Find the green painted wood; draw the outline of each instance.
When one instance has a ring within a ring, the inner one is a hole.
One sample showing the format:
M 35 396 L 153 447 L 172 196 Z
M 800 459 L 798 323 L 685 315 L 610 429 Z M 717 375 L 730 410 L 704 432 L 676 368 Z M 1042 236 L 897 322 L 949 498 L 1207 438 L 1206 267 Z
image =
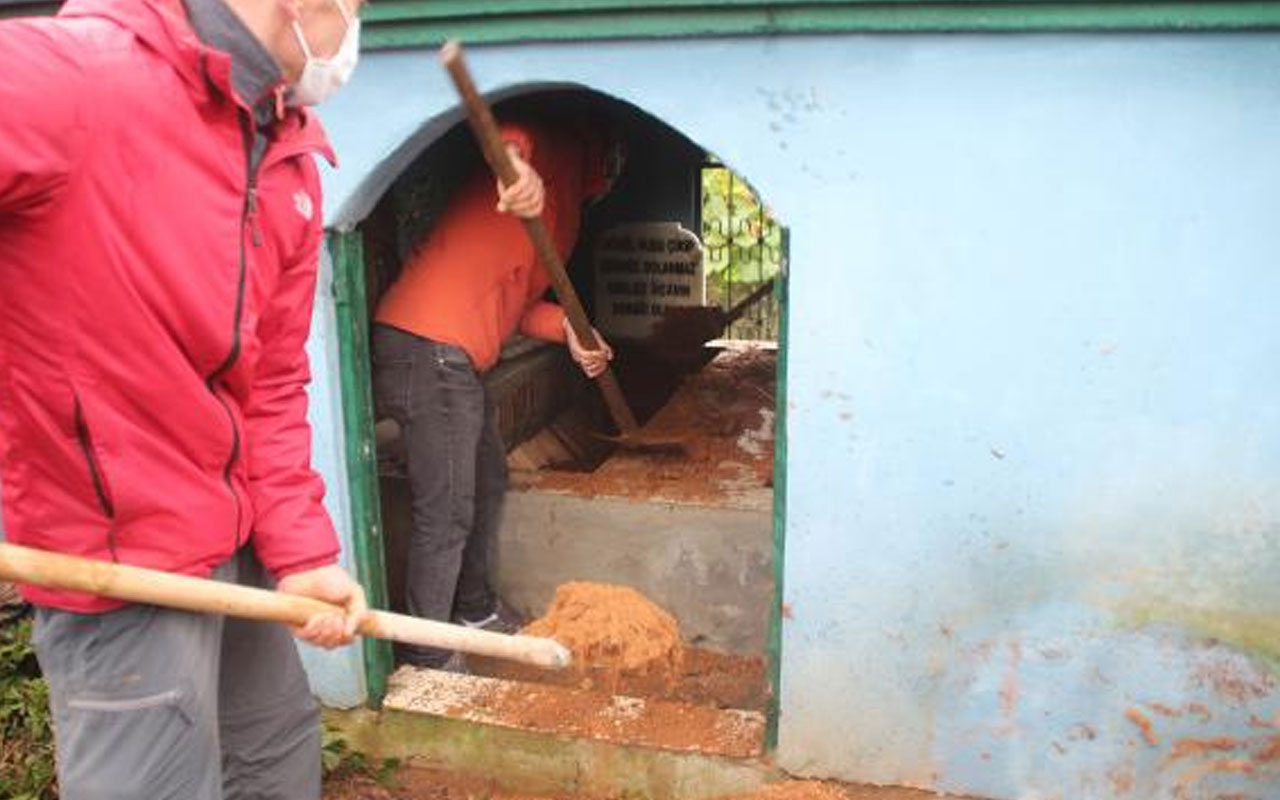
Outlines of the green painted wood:
M 926 0 L 647 0 L 643 3 L 624 0 L 489 0 L 479 3 L 469 0 L 378 0 L 368 10 L 383 8 L 414 8 L 417 16 L 437 19 L 551 15 L 562 16 L 603 12 L 650 13 L 681 10 L 712 11 L 755 9 L 782 11 L 799 8 L 873 7 L 884 6 L 901 12 L 912 6 L 937 6 L 969 9 L 993 6 L 1033 11 L 1035 6 L 1057 6 L 1074 7 L 1086 12 L 1097 7 L 1177 6 L 1192 13 L 1196 7 L 1238 7 L 1238 13 L 1249 13 L 1248 8 L 1276 4 L 1262 0 L 1253 0 L 1218 2 L 1198 2 L 1191 0 L 1156 2 L 1080 0 L 945 0 L 930 2 Z
M 366 49 L 386 49 L 436 45 L 451 37 L 474 44 L 533 41 L 879 32 L 961 32 L 1251 30 L 1280 28 L 1280 2 L 981 2 L 966 0 L 928 4 L 904 0 L 871 3 L 866 0 L 812 0 L 808 2 L 698 2 L 671 0 L 630 5 L 616 0 L 569 2 L 513 0 L 481 6 L 419 0 L 387 0 L 368 7 Z
M 344 431 L 354 550 L 357 578 L 365 588 L 371 607 L 386 609 L 388 605 L 374 435 L 374 421 L 363 248 L 361 234 L 357 232 L 331 232 L 328 236 L 328 248 L 333 260 Z M 366 637 L 363 641 L 363 658 L 370 705 L 378 708 L 386 692 L 386 680 L 393 667 L 391 647 L 387 642 Z
M 1273 0 L 1222 0 L 1218 2 L 1151 2 L 1080 0 L 949 0 L 941 3 L 918 0 L 648 0 L 639 3 L 620 0 L 376 0 L 366 8 L 365 50 L 375 50 L 438 45 L 450 37 L 476 44 L 536 41 L 875 32 L 970 32 L 1245 30 L 1280 29 L 1280 2 Z M 0 17 L 52 14 L 59 4 L 34 0 L 0 0 Z
M 783 227 L 781 234 L 782 263 L 779 278 L 776 282 L 780 321 L 775 399 L 775 439 L 773 481 L 773 573 L 774 591 L 767 647 L 767 677 L 770 689 L 765 745 L 767 753 L 777 749 L 781 709 L 782 630 L 787 615 L 784 600 L 785 551 L 787 502 L 788 410 L 787 378 L 788 368 L 789 314 L 788 292 L 790 257 L 790 228 Z

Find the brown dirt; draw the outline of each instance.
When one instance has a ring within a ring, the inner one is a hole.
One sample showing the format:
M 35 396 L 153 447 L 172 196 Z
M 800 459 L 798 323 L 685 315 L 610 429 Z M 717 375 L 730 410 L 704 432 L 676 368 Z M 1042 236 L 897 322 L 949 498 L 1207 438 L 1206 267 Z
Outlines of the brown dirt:
M 932 793 L 899 787 L 882 787 L 864 786 L 818 781 L 801 781 L 797 780 L 774 783 L 757 792 L 723 800 L 923 800 L 940 797 Z
M 495 800 L 534 800 L 524 796 L 498 793 L 492 780 L 433 769 L 403 767 L 384 783 L 380 783 L 364 775 L 345 776 L 325 782 L 324 800 L 475 800 L 480 797 Z
M 651 700 L 533 684 L 512 684 L 492 699 L 496 721 L 524 729 L 679 751 L 695 751 L 733 758 L 752 758 L 762 754 L 764 732 L 763 717 L 669 701 Z
M 683 651 L 678 624 L 673 617 L 632 588 L 585 582 L 571 582 L 559 586 L 546 615 L 528 625 L 523 632 L 528 635 L 553 638 L 569 649 L 574 657 L 574 668 L 581 677 L 587 677 L 590 670 L 603 670 L 610 678 L 611 688 L 617 684 L 621 676 L 656 676 L 671 685 L 680 673 Z
M 480 797 L 489 800 L 607 800 L 602 798 L 537 796 L 502 792 L 491 780 L 430 769 L 403 767 L 385 786 L 364 776 L 348 777 L 326 783 L 325 800 L 475 800 Z M 737 796 L 723 800 L 932 800 L 941 796 L 926 792 L 896 787 L 878 787 L 811 781 L 786 781 L 772 784 L 753 794 Z
M 727 800 L 845 800 L 849 797 L 844 790 L 836 784 L 817 781 L 788 781 L 769 785 L 755 793 L 733 797 Z
M 588 690 L 613 687 L 616 679 L 616 693 L 628 696 L 671 700 L 709 707 L 764 711 L 769 700 L 764 658 L 733 655 L 686 646 L 680 670 L 674 682 L 650 675 L 610 675 L 606 670 L 590 669 L 584 673 L 571 671 L 549 671 L 501 660 L 468 656 L 468 665 L 474 673 L 490 677 L 533 683 L 584 688 Z
M 473 723 L 567 737 L 734 758 L 756 758 L 763 752 L 765 716 L 758 712 L 697 706 L 679 702 L 632 697 L 570 687 L 533 684 L 403 667 L 390 677 L 385 707 L 391 710 L 430 714 Z
M 574 668 L 557 673 L 516 666 L 495 660 L 467 659 L 474 674 L 462 676 L 404 668 L 391 677 L 388 707 L 531 731 L 736 758 L 758 757 L 763 749 L 766 697 L 763 661 L 694 650 L 690 657 L 681 643 L 678 625 L 670 615 L 630 587 L 574 582 L 560 586 L 546 615 L 525 628 L 525 634 L 554 637 L 574 653 Z
M 669 402 L 642 428 L 642 434 L 681 440 L 685 452 L 678 454 L 621 450 L 591 473 L 548 470 L 512 475 L 512 486 L 590 496 L 608 496 L 662 502 L 722 505 L 750 491 L 772 487 L 776 369 L 776 353 L 765 349 L 725 350 L 701 371 L 686 378 Z

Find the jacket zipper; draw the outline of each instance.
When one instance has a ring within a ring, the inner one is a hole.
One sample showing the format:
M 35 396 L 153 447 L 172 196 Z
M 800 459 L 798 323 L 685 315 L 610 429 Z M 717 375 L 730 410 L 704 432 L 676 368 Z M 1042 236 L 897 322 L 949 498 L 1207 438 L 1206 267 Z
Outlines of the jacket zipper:
M 234 547 L 238 550 L 242 544 L 240 535 L 243 524 L 243 502 L 234 486 L 233 473 L 242 451 L 241 435 L 229 403 L 218 391 L 217 383 L 234 367 L 242 348 L 240 325 L 242 320 L 247 278 L 247 254 L 244 237 L 245 227 L 251 227 L 253 245 L 258 246 L 262 243 L 257 221 L 257 160 L 254 155 L 254 124 L 249 114 L 241 110 L 240 119 L 246 154 L 246 189 L 239 229 L 239 256 L 236 298 L 234 311 L 231 348 L 226 358 L 206 379 L 206 387 L 225 412 L 232 432 L 231 450 L 223 467 L 223 480 L 234 501 L 236 510 L 236 525 L 234 533 Z
M 116 537 L 116 514 L 113 500 L 102 469 L 95 454 L 91 434 L 84 416 L 80 399 L 76 395 L 74 409 L 74 424 L 77 438 L 88 468 L 99 506 L 108 520 L 107 542 L 113 561 L 118 561 Z

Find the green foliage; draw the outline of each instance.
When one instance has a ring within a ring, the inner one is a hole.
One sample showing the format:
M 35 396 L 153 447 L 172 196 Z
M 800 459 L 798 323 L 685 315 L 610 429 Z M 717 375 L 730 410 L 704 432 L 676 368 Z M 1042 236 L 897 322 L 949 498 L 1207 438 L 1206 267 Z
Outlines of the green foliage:
M 781 227 L 753 191 L 747 182 L 726 167 L 718 166 L 703 169 L 702 206 L 702 240 L 707 253 L 706 270 L 708 281 L 723 285 L 746 283 L 757 284 L 777 275 L 781 264 Z
M 41 677 L 30 642 L 31 624 L 28 619 L 18 623 L 0 627 L 0 797 L 12 800 L 54 800 L 57 796 L 55 781 L 54 748 L 49 709 L 48 686 Z
M 704 246 L 707 302 L 728 309 L 763 283 L 777 276 L 781 270 L 783 260 L 781 227 L 744 179 L 725 166 L 705 167 L 702 172 L 702 211 L 701 238 Z M 747 316 L 732 326 L 727 334 L 729 338 L 755 340 L 777 340 L 779 332 L 780 312 L 776 301 L 764 301 L 751 308 Z
M 399 758 L 373 759 L 365 754 L 354 749 L 341 731 L 326 725 L 322 731 L 322 767 L 326 781 L 359 776 L 369 777 L 384 785 L 389 784 L 400 764 Z

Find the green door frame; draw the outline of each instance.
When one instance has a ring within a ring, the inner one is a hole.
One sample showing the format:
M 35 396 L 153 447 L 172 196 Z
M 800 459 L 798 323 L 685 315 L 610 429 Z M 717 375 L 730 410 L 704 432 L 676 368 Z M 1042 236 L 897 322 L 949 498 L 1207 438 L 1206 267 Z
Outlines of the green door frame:
M 785 617 L 784 589 L 787 496 L 788 412 L 787 378 L 788 374 L 790 227 L 783 226 L 781 230 L 781 262 L 778 280 L 775 284 L 779 310 L 778 353 L 775 395 L 775 434 L 773 496 L 773 554 L 772 561 L 774 596 L 771 606 L 767 645 L 767 678 L 770 692 L 766 723 L 766 752 L 773 752 L 777 748 L 781 710 L 782 644 L 782 629 Z
M 364 585 L 371 608 L 386 609 L 388 602 L 374 430 L 375 417 L 372 390 L 364 251 L 361 233 L 330 231 L 326 240 L 332 260 L 339 354 L 343 425 L 355 566 L 358 580 Z M 380 707 L 386 692 L 386 682 L 393 665 L 390 644 L 381 640 L 366 637 L 363 641 L 363 660 L 369 706 Z

